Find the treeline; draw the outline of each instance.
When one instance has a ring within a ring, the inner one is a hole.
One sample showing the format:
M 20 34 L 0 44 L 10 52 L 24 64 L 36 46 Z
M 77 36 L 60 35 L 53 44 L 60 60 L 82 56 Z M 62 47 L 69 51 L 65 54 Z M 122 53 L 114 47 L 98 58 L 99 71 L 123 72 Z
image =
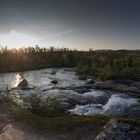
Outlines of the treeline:
M 37 46 L 34 49 L 33 47 L 14 49 L 8 49 L 7 47 L 3 48 L 0 49 L 0 72 L 9 72 L 22 71 L 38 69 L 44 68 L 55 67 L 75 67 L 76 69 L 77 74 L 85 74 L 83 73 L 94 75 L 94 76 L 102 79 L 123 78 L 133 78 L 140 77 L 140 51 L 138 50 L 131 51 L 121 50 L 116 51 L 106 50 L 98 51 L 94 51 L 90 48 L 89 51 L 85 51 L 71 50 L 67 48 L 57 49 L 53 47 L 47 48 L 41 48 Z

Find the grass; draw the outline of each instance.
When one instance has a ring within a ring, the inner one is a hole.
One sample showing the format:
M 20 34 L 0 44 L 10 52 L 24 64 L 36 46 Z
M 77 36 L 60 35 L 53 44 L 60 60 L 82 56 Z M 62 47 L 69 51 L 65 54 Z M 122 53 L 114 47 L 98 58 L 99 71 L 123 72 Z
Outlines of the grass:
M 73 129 L 75 127 L 79 127 L 88 124 L 97 124 L 104 125 L 109 119 L 109 117 L 104 116 L 100 115 L 92 116 L 67 116 L 69 115 L 65 116 L 51 117 L 41 117 L 34 114 L 27 110 L 24 110 L 20 108 L 13 106 L 10 109 L 11 113 L 15 116 L 15 118 L 24 122 L 35 128 L 39 128 L 52 130 L 66 130 Z

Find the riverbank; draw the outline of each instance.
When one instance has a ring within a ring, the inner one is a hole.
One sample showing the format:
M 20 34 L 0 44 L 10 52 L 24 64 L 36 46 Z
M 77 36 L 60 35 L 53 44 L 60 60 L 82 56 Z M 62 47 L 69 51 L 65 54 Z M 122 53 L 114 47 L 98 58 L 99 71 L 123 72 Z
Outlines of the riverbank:
M 140 121 L 124 119 L 119 118 L 111 119 L 109 117 L 101 116 L 84 117 L 76 116 L 70 116 L 50 118 L 38 117 L 26 110 L 24 110 L 20 108 L 14 104 L 4 97 L 1 101 L 0 106 L 0 121 L 1 119 L 0 126 L 1 130 L 0 133 L 0 137 L 2 140 L 6 140 L 10 138 L 16 140 L 22 139 L 27 140 L 39 140 L 37 139 L 44 140 L 48 139 L 51 140 L 84 140 L 86 139 L 91 140 L 95 139 L 96 140 L 101 139 L 108 140 L 109 137 L 111 139 L 115 138 L 123 140 L 127 139 L 128 137 L 131 139 L 139 140 L 140 136 Z M 121 135 L 115 135 L 117 131 Z M 132 135 L 128 136 L 128 133 Z
M 2 74 L 0 78 L 1 84 L 3 88 L 0 93 L 1 97 L 4 95 L 9 98 L 4 104 L 1 102 L 0 114 L 1 126 L 1 134 L 3 135 L 15 132 L 15 129 L 20 131 L 16 133 L 22 134 L 23 137 L 35 137 L 39 138 L 43 140 L 47 138 L 54 140 L 64 139 L 65 140 L 78 140 L 83 140 L 87 139 L 92 140 L 96 137 L 98 138 L 97 134 L 102 135 L 103 126 L 108 128 L 108 122 L 112 118 L 116 120 L 110 123 L 109 124 L 109 132 L 111 129 L 111 135 L 114 136 L 114 124 L 116 128 L 117 126 L 117 131 L 123 134 L 122 137 L 128 138 L 128 131 L 131 136 L 131 132 L 135 132 L 139 139 L 139 128 L 140 124 L 139 120 L 140 112 L 139 93 L 137 92 L 131 91 L 127 89 L 132 86 L 139 89 L 138 83 L 139 81 L 126 80 L 108 81 L 102 81 L 93 77 L 94 76 L 84 75 L 78 76 L 73 69 L 65 69 L 67 68 L 56 69 L 50 68 L 52 69 L 46 69 L 26 72 L 20 73 L 16 73 Z M 26 87 L 12 88 L 16 85 L 21 85 L 19 79 L 20 75 L 26 79 Z M 5 83 L 9 83 L 9 88 L 7 88 Z M 3 117 L 3 121 L 1 116 L 7 116 L 9 117 Z M 108 138 L 108 131 L 103 133 L 106 133 Z M 105 86 L 106 84 L 110 84 L 110 86 Z M 126 132 L 122 132 L 123 128 Z M 135 134 L 133 137 L 137 139 Z M 123 91 L 119 88 L 122 87 Z M 1 101 L 4 101 L 3 97 Z M 3 108 L 6 111 L 2 111 Z M 51 82 L 53 81 L 58 81 L 57 82 Z M 24 128 L 21 129 L 22 125 Z

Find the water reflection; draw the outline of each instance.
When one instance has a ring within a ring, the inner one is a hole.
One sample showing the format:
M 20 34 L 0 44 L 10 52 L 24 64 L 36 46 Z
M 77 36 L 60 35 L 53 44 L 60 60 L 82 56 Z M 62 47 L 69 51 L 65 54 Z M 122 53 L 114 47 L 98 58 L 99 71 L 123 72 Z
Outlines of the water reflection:
M 17 86 L 23 79 L 23 75 L 19 74 L 17 74 L 15 75 L 16 79 L 15 77 L 15 82 L 13 86 L 16 87 L 17 87 Z
M 40 87 L 39 88 L 43 87 L 48 88 L 50 86 L 50 82 L 54 79 L 57 79 L 58 81 L 58 85 L 56 86 L 61 86 L 63 87 L 68 86 L 72 86 L 74 84 L 76 86 L 83 84 L 83 81 L 78 80 L 77 76 L 74 73 L 74 71 L 66 71 L 63 69 L 57 69 L 57 71 L 55 75 L 52 75 L 50 74 L 52 70 L 55 70 L 51 68 L 49 69 L 45 69 L 32 71 L 24 72 L 8 73 L 0 74 L 0 89 L 4 89 L 7 85 L 10 88 L 16 87 L 18 84 L 23 78 L 23 77 L 28 81 L 29 85 L 36 87 Z

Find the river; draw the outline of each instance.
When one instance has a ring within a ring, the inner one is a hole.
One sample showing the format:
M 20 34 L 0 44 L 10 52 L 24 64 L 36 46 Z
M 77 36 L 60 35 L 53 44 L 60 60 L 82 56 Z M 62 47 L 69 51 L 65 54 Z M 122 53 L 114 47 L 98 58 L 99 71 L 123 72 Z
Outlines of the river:
M 64 68 L 56 69 L 51 68 L 47 69 L 37 70 L 24 72 L 8 73 L 0 74 L 0 87 L 1 91 L 3 91 L 7 88 L 11 90 L 11 95 L 14 95 L 15 97 L 26 96 L 30 95 L 32 93 L 37 93 L 41 94 L 43 98 L 45 98 L 52 97 L 50 98 L 56 97 L 68 108 L 67 112 L 71 114 L 82 115 L 87 115 L 89 116 L 97 114 L 101 114 L 111 116 L 127 117 L 130 118 L 140 119 L 140 103 L 139 103 L 137 98 L 131 97 L 133 96 L 129 97 L 128 94 L 111 91 L 107 91 L 95 90 L 93 85 L 92 89 L 88 87 L 87 92 L 84 88 L 83 92 L 78 92 L 79 90 L 81 91 L 82 89 L 86 84 L 87 80 L 79 80 L 73 69 Z M 33 89 L 27 90 L 20 90 L 14 89 L 12 90 L 10 89 L 16 87 L 20 81 L 21 76 L 25 78 L 28 82 L 30 87 L 34 88 Z M 50 82 L 53 80 L 57 80 L 59 84 L 54 84 Z

